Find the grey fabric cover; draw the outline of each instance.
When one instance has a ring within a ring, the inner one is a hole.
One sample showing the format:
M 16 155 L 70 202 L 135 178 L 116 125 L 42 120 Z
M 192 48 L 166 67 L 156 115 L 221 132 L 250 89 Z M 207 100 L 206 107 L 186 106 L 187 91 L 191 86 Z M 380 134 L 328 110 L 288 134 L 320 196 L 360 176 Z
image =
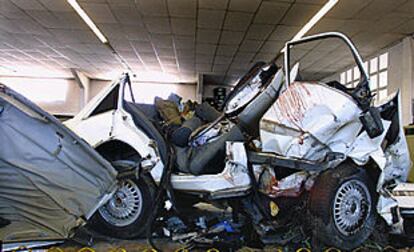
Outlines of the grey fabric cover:
M 214 141 L 210 142 L 198 147 L 193 147 L 191 146 L 182 148 L 177 146 L 174 146 L 176 153 L 176 159 L 177 169 L 182 172 L 186 173 L 190 173 L 194 175 L 211 174 L 216 174 L 220 172 L 224 169 L 225 164 L 226 148 L 226 141 L 245 141 L 242 131 L 235 125 L 230 131 L 218 137 Z
M 207 102 L 203 102 L 203 103 L 195 107 L 195 112 L 196 116 L 202 119 L 203 121 L 208 122 L 212 122 L 214 121 L 221 116 L 221 113 L 208 103 Z
M 0 229 L 0 238 L 3 242 L 68 238 L 73 234 L 76 227 L 83 223 L 103 204 L 105 199 L 116 189 L 116 170 L 87 144 L 57 120 L 20 95 L 0 84 L 0 216 L 11 221 L 11 224 Z
M 192 118 L 187 120 L 183 122 L 182 126 L 181 126 L 173 131 L 170 138 L 172 143 L 180 147 L 184 147 L 188 146 L 188 142 L 190 137 L 194 130 L 195 130 L 201 126 L 202 126 L 203 122 L 197 116 L 193 116 Z

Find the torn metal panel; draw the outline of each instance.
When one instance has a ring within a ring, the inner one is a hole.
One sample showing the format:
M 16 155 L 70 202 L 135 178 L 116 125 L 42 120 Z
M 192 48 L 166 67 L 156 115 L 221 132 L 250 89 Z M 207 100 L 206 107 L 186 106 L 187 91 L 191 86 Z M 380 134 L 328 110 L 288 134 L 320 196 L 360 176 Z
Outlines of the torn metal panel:
M 392 122 L 385 120 L 381 120 L 384 131 L 378 136 L 371 138 L 366 131 L 362 131 L 362 124 L 359 118 L 362 111 L 357 105 L 353 98 L 345 93 L 321 83 L 294 82 L 285 90 L 275 104 L 268 112 L 266 116 L 267 120 L 261 132 L 264 150 L 276 152 L 286 156 L 310 160 L 323 161 L 330 152 L 339 153 L 350 158 L 357 164 L 363 166 L 372 158 L 382 171 L 377 186 L 377 190 L 380 194 L 378 205 L 378 212 L 393 229 L 395 233 L 402 233 L 403 222 L 398 210 L 399 205 L 397 200 L 383 187 L 387 182 L 400 183 L 406 181 L 411 164 L 410 162 L 406 140 L 401 128 L 396 142 L 383 149 L 382 145 Z M 384 103 L 390 102 L 399 94 L 392 94 Z M 339 164 L 334 162 L 332 166 Z
M 221 173 L 209 175 L 197 176 L 186 174 L 172 176 L 171 181 L 173 188 L 177 190 L 182 190 L 197 193 L 209 192 L 213 194 L 218 194 L 221 192 L 225 192 L 233 194 L 240 192 L 247 193 L 249 188 L 251 187 L 250 180 L 247 170 L 247 154 L 243 142 L 226 142 L 226 162 L 224 170 Z
M 307 180 L 309 176 L 309 173 L 302 171 L 304 172 L 298 172 L 284 178 L 276 182 L 272 187 L 272 191 L 270 194 L 271 197 L 296 197 L 300 195 L 304 189 L 304 185 Z
M 282 167 L 292 169 L 308 171 L 321 171 L 325 168 L 319 163 L 317 163 L 307 160 L 292 158 L 287 158 L 283 156 L 278 155 L 274 153 L 264 152 L 254 152 L 252 151 L 247 153 L 249 160 L 252 164 L 261 164 L 268 165 L 272 167 Z
M 4 108 L 0 116 L 0 142 L 2 146 L 0 150 L 0 216 L 10 221 L 9 225 L 0 229 L 0 239 L 4 242 L 35 240 L 63 239 L 71 237 L 74 233 L 76 227 L 85 224 L 86 220 L 90 218 L 98 208 L 104 204 L 116 188 L 116 177 L 117 173 L 114 168 L 86 143 L 54 118 L 20 95 L 3 86 L 0 91 L 0 106 Z
M 383 125 L 385 129 L 383 133 L 379 136 L 374 138 L 369 137 L 366 131 L 362 132 L 354 141 L 351 146 L 350 151 L 346 154 L 353 159 L 357 164 L 362 165 L 368 162 L 368 159 L 371 157 L 379 164 L 380 168 L 385 168 L 381 166 L 385 157 L 381 148 L 380 147 L 386 135 L 388 129 L 391 123 L 388 121 L 382 120 Z
M 272 151 L 290 157 L 302 158 L 310 160 L 322 160 L 328 152 L 337 152 L 346 153 L 362 126 L 359 120 L 360 110 L 352 97 L 338 90 L 321 83 L 299 82 L 295 82 L 290 85 L 280 96 L 276 102 L 269 110 L 265 118 L 275 123 L 279 129 L 275 129 L 274 132 L 262 132 L 263 145 L 266 151 Z M 273 142 L 274 146 L 268 143 Z

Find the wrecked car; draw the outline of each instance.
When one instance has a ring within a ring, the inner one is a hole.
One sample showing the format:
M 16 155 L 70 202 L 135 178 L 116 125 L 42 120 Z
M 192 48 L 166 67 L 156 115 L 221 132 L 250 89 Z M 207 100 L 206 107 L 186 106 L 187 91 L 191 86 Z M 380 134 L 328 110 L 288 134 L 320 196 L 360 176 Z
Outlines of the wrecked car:
M 61 242 L 66 239 L 74 238 L 80 228 L 88 223 L 97 210 L 110 200 L 117 187 L 117 172 L 109 162 L 104 159 L 88 144 L 53 117 L 25 98 L 4 85 L 0 84 L 0 206 L 0 239 L 2 243 L 1 251 L 9 251 L 24 247 L 28 248 L 53 244 Z
M 118 80 L 103 90 L 72 120 L 65 124 L 82 137 L 110 162 L 138 162 L 138 178 L 124 180 L 110 201 L 98 210 L 95 226 L 99 232 L 120 238 L 132 238 L 149 232 L 154 214 L 165 201 L 160 202 L 160 193 L 155 193 L 157 187 L 164 188 L 175 209 L 203 201 L 231 208 L 235 216 L 243 215 L 263 243 L 274 243 L 280 241 L 280 236 L 293 226 L 299 227 L 319 241 L 346 250 L 357 247 L 365 241 L 373 231 L 379 217 L 383 218 L 393 233 L 402 234 L 408 230 L 404 220 L 413 214 L 414 204 L 407 199 L 407 195 L 412 195 L 413 188 L 405 183 L 410 166 L 407 145 L 402 131 L 399 93 L 392 95 L 378 107 L 373 104 L 368 75 L 363 66 L 362 59 L 352 42 L 343 33 L 329 32 L 311 36 L 288 42 L 284 54 L 285 63 L 282 70 L 274 62 L 257 64 L 241 79 L 227 98 L 223 113 L 197 124 L 186 120 L 172 131 L 187 129 L 187 134 L 181 135 L 180 144 L 174 142 L 164 129 L 172 129 L 154 106 L 137 103 L 134 98 L 129 75 L 125 74 Z M 349 48 L 362 77 L 355 88 L 348 88 L 336 81 L 326 83 L 298 80 L 298 64 L 291 71 L 290 60 L 290 51 L 296 45 L 327 38 L 341 39 Z

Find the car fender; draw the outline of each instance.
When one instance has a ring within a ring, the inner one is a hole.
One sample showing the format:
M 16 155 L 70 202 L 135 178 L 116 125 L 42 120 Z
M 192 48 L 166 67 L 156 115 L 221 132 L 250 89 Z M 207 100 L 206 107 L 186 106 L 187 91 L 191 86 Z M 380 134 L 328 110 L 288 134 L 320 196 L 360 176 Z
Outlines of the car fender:
M 124 143 L 130 146 L 146 161 L 146 165 L 151 164 L 147 169 L 151 169 L 151 174 L 153 178 L 156 182 L 159 181 L 163 171 L 163 164 L 160 157 L 157 147 L 156 143 L 151 139 L 140 129 L 136 127 L 131 116 L 127 113 L 123 111 L 118 111 L 120 112 L 115 113 L 114 118 L 113 128 L 111 132 L 110 136 L 103 140 L 99 143 L 93 146 L 96 148 L 100 145 L 107 142 L 116 140 Z

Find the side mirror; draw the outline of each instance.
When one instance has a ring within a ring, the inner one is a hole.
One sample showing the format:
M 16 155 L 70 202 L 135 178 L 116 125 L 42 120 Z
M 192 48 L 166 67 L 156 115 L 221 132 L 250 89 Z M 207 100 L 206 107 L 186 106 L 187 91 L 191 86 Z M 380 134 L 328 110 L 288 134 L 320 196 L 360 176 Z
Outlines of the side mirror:
M 364 112 L 360 114 L 360 120 L 363 126 L 363 128 L 367 133 L 370 138 L 374 138 L 381 135 L 384 131 L 384 128 L 381 120 L 381 116 L 379 111 L 378 108 L 373 107 L 369 107 L 369 109 Z

